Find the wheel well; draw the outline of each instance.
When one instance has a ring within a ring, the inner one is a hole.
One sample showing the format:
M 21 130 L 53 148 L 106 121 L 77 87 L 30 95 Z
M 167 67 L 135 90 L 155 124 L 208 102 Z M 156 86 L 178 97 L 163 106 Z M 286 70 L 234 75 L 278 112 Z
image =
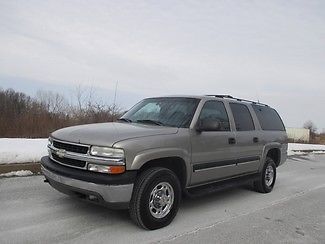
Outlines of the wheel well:
M 280 151 L 278 148 L 272 148 L 274 149 L 270 149 L 267 154 L 267 158 L 268 157 L 272 158 L 276 165 L 277 167 L 280 163 L 281 156 Z
M 182 187 L 183 188 L 185 187 L 187 178 L 187 174 L 186 169 L 185 162 L 182 158 L 176 157 L 168 157 L 164 158 L 156 159 L 146 162 L 139 170 L 139 174 L 140 173 L 144 171 L 149 168 L 156 167 L 162 167 L 167 168 L 173 171 L 179 179 Z

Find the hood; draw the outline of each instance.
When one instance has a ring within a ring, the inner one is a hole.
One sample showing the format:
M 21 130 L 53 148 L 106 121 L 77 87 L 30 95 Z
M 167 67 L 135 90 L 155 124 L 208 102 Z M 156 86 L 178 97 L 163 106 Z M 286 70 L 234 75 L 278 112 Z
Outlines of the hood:
M 162 135 L 175 134 L 178 132 L 178 128 L 172 127 L 157 126 L 153 125 L 148 125 L 136 123 L 128 123 L 118 122 L 114 123 L 103 123 L 89 124 L 69 127 L 61 129 L 56 131 L 51 134 L 52 137 L 60 140 L 65 141 L 83 144 L 103 146 L 112 146 L 117 142 L 124 140 L 141 137 Z

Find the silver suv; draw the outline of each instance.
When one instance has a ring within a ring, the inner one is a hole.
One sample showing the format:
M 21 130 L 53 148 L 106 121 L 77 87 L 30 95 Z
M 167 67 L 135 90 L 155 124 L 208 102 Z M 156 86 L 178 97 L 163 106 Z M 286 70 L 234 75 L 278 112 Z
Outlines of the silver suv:
M 174 218 L 178 210 L 182 196 L 197 196 L 235 185 L 252 182 L 257 191 L 263 193 L 271 192 L 275 183 L 277 167 L 285 162 L 287 155 L 287 137 L 283 123 L 277 111 L 265 104 L 232 97 L 228 95 L 209 95 L 205 96 L 170 96 L 144 99 L 133 107 L 116 122 L 84 125 L 65 128 L 53 132 L 50 137 L 48 147 L 49 155 L 41 159 L 42 172 L 51 186 L 64 193 L 107 205 L 113 208 L 128 208 L 132 219 L 140 226 L 147 229 L 157 229 L 168 225 Z

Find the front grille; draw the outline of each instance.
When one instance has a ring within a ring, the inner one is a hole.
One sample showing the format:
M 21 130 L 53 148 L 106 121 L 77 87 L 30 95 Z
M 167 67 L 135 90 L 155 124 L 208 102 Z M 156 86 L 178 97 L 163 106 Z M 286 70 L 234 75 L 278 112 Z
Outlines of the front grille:
M 84 161 L 73 159 L 66 158 L 62 158 L 58 156 L 54 153 L 52 153 L 52 158 L 57 161 L 63 164 L 76 167 L 84 168 L 86 164 L 86 162 Z
M 86 146 L 77 145 L 73 144 L 65 143 L 54 140 L 53 141 L 53 146 L 58 149 L 63 149 L 67 151 L 72 152 L 83 154 L 87 154 L 88 150 L 88 147 Z

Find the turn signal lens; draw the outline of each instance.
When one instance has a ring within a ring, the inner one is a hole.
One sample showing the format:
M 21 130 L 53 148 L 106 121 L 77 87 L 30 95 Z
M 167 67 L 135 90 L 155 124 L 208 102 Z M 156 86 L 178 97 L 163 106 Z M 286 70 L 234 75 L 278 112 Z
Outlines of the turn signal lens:
M 120 174 L 125 172 L 125 166 L 110 166 L 110 173 L 113 174 Z
M 120 174 L 125 172 L 125 166 L 110 166 L 104 165 L 92 164 L 88 164 L 88 170 L 90 171 L 102 173 L 113 174 Z

